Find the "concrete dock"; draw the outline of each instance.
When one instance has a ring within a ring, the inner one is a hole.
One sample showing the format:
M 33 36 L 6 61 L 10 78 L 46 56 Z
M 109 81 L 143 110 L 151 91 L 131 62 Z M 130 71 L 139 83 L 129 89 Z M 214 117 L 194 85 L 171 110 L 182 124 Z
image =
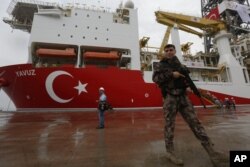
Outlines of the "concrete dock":
M 0 112 L 0 166 L 3 167 L 164 167 L 176 167 L 165 158 L 165 150 L 163 136 L 163 115 L 162 110 L 141 110 L 139 111 L 117 111 L 105 113 L 105 129 L 96 129 L 98 122 L 97 112 Z M 237 107 L 237 111 L 226 111 L 215 109 L 196 109 L 198 116 L 214 144 L 216 149 L 229 155 L 229 150 L 250 150 L 250 107 Z M 180 115 L 177 116 L 175 135 L 175 142 L 176 154 L 184 159 L 184 167 L 212 167 L 209 157 Z

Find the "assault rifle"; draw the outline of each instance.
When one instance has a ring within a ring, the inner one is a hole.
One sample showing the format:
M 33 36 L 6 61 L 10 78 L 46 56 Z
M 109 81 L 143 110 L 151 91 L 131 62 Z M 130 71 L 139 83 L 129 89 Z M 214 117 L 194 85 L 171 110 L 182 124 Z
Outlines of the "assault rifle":
M 181 67 L 180 70 L 178 70 L 180 73 L 184 75 L 187 82 L 188 82 L 189 86 L 193 92 L 197 97 L 199 97 L 201 103 L 206 110 L 206 106 L 205 103 L 204 103 L 201 95 L 199 91 L 194 83 L 190 77 L 189 74 L 190 73 L 188 69 L 184 66 L 185 67 Z

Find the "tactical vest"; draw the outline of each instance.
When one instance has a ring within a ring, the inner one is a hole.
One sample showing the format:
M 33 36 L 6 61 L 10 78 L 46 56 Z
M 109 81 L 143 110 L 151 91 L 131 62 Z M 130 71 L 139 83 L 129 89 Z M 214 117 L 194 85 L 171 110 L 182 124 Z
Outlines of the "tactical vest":
M 187 82 L 186 82 L 185 78 L 181 77 L 179 78 L 172 78 L 169 80 L 165 82 L 162 83 L 164 84 L 159 85 L 161 89 L 163 97 L 165 97 L 168 93 L 174 95 L 179 95 L 184 94 L 187 86 Z M 159 72 L 164 74 L 166 71 L 169 72 L 179 71 L 180 73 L 180 68 L 182 68 L 182 66 L 176 56 L 171 59 L 162 59 L 164 60 L 160 61 Z

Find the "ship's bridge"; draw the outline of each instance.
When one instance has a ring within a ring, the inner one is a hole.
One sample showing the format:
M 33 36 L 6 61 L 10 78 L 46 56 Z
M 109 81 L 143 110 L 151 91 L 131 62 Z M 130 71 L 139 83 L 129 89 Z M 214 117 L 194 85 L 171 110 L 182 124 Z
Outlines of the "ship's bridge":
M 14 29 L 19 29 L 25 31 L 30 32 L 31 30 L 34 14 L 34 13 L 38 12 L 39 9 L 53 9 L 57 8 L 57 4 L 55 3 L 44 2 L 35 0 L 12 0 L 7 10 L 8 14 L 12 16 L 12 18 L 3 18 L 3 21 L 8 24 Z

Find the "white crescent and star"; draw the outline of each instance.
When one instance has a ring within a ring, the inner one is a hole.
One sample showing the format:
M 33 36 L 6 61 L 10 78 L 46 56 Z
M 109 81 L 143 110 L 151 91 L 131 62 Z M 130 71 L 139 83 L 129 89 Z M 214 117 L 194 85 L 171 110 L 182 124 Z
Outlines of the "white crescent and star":
M 65 71 L 55 71 L 48 75 L 48 76 L 45 83 L 46 90 L 50 97 L 55 101 L 59 103 L 67 103 L 71 101 L 75 97 L 73 97 L 69 99 L 64 99 L 58 96 L 54 91 L 53 87 L 53 83 L 56 78 L 61 75 L 66 75 L 71 77 L 72 78 L 74 77 L 69 73 Z M 79 95 L 83 92 L 87 93 L 86 86 L 87 86 L 87 82 L 86 84 L 82 84 L 81 81 L 78 81 L 78 85 L 74 87 L 74 88 L 78 90 L 78 95 Z
M 209 16 L 209 19 L 217 19 L 217 18 L 216 14 L 213 14 Z
M 87 82 L 86 84 L 82 84 L 81 81 L 78 81 L 78 86 L 74 87 L 74 88 L 78 90 L 78 94 L 79 96 L 82 92 L 86 92 L 87 94 L 86 85 L 87 87 Z

